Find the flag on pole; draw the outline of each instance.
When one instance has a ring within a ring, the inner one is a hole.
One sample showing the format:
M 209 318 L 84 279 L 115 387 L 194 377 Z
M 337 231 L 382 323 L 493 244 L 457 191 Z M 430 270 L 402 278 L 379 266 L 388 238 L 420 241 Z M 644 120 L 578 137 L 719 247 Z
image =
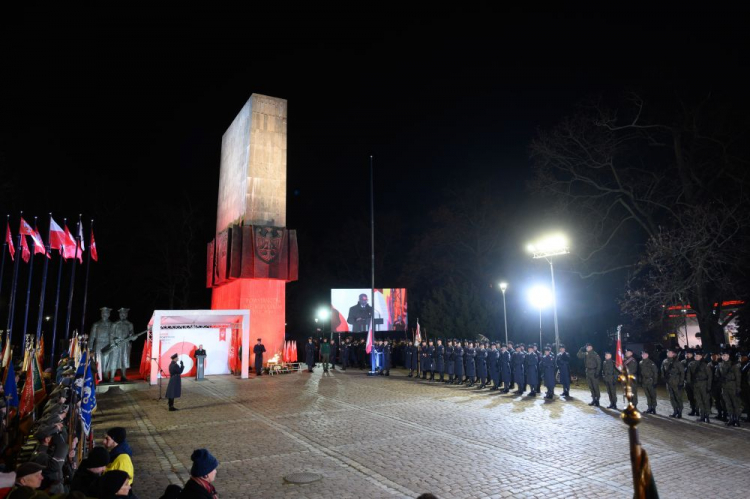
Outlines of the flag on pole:
M 366 353 L 370 355 L 373 345 L 373 335 L 374 337 L 373 328 L 373 318 L 371 318 L 371 322 L 366 342 Z
M 80 263 L 82 263 L 82 256 L 79 251 L 77 251 L 78 246 L 75 240 L 69 230 L 66 224 L 64 230 L 65 237 L 65 241 L 63 245 L 63 258 L 68 259 L 74 258 L 78 257 Z
M 6 341 L 6 343 L 4 351 L 2 357 L 2 367 L 7 367 L 9 364 L 12 357 L 12 354 L 10 341 Z
M 417 325 L 416 329 L 415 342 L 417 342 L 417 344 L 421 344 L 421 332 L 419 322 L 417 318 Z
M 9 222 L 7 222 L 6 231 L 6 244 L 7 242 L 9 252 L 12 260 L 14 260 L 15 250 L 12 239 L 12 235 L 10 227 Z
M 81 400 L 80 417 L 85 435 L 90 433 L 92 415 L 96 407 L 95 383 L 88 358 L 87 352 L 84 352 L 75 377 L 81 376 L 76 382 L 76 390 Z
M 622 325 L 619 325 L 617 329 L 617 334 L 616 357 L 616 361 L 615 363 L 618 370 L 622 371 L 623 365 L 623 355 L 621 339 L 621 331 Z
M 32 368 L 30 362 L 26 370 L 26 378 L 19 402 L 19 417 L 22 419 L 33 412 L 34 408 L 34 384 Z
M 19 230 L 20 234 L 24 235 L 28 235 L 30 236 L 34 233 L 34 229 L 21 217 L 20 222 L 20 226 Z
M 30 252 L 29 248 L 27 244 L 25 235 L 21 235 L 21 242 L 22 258 L 26 264 L 27 263 L 28 263 L 30 259 Z
M 292 362 L 296 362 L 298 361 L 297 350 L 297 343 L 296 341 L 292 341 Z
M 51 256 L 47 254 L 46 249 L 41 235 L 36 228 L 31 236 L 34 242 L 35 246 L 35 255 L 40 253 L 49 257 Z
M 33 368 L 32 372 L 33 376 L 34 390 L 34 404 L 40 403 L 46 396 L 46 391 L 43 380 L 42 375 L 41 367 L 38 362 L 38 358 L 36 352 L 32 356 L 31 363 Z
M 94 238 L 93 227 L 91 228 L 90 247 L 90 255 L 93 260 L 98 262 L 98 255 L 96 247 L 95 239 Z
M 60 226 L 50 217 L 50 248 L 55 250 L 62 251 L 62 249 L 65 245 L 66 241 L 66 234 Z
M 8 407 L 18 407 L 19 401 L 16 382 L 14 368 L 12 362 L 8 364 L 5 375 L 6 377 L 4 381 L 4 391 Z
M 45 350 L 44 343 L 44 339 L 43 335 L 41 335 L 39 341 L 39 343 L 37 351 L 37 360 L 40 368 L 43 368 Z

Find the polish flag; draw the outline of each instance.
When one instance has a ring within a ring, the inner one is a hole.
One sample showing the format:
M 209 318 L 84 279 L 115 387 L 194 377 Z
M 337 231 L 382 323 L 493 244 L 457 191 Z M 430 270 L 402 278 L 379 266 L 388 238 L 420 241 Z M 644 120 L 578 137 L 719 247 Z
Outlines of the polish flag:
M 617 329 L 617 335 L 616 358 L 616 366 L 618 370 L 622 371 L 623 365 L 623 353 L 622 348 L 621 337 L 620 332 L 622 327 L 620 324 Z
M 416 330 L 415 341 L 418 343 L 416 344 L 421 344 L 421 335 L 420 326 L 417 318 L 417 326 Z
M 370 355 L 373 345 L 373 335 L 374 337 L 373 328 L 373 320 L 371 317 L 371 322 L 366 342 L 366 353 Z
M 80 264 L 82 261 L 82 255 L 75 240 L 66 225 L 65 228 L 65 241 L 63 247 L 63 257 L 66 259 L 74 258 L 78 258 Z
M 34 233 L 34 229 L 21 217 L 20 222 L 20 226 L 19 230 L 20 234 L 25 235 L 31 235 Z
M 30 252 L 29 248 L 27 244 L 25 235 L 21 235 L 21 242 L 22 258 L 24 262 L 28 263 L 30 258 Z
M 62 249 L 65 244 L 66 239 L 66 235 L 62 228 L 50 217 L 50 248 L 55 250 L 62 251 Z
M 13 244 L 11 231 L 10 229 L 9 222 L 7 223 L 6 232 L 6 244 L 7 242 L 9 252 L 12 260 L 14 260 L 15 250 L 15 248 Z
M 31 236 L 34 242 L 35 246 L 34 250 L 35 254 L 41 253 L 41 254 L 45 255 L 47 254 L 45 246 L 42 238 L 38 230 L 35 228 Z

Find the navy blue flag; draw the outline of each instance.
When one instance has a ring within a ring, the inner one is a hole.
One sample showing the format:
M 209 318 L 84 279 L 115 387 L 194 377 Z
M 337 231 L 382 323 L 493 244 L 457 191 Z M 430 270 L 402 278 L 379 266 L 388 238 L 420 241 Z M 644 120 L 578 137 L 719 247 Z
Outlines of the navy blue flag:
M 96 407 L 95 383 L 92 371 L 90 367 L 87 352 L 83 352 L 76 376 L 81 376 L 81 379 L 77 379 L 76 384 L 76 389 L 81 401 L 80 417 L 82 422 L 83 428 L 86 434 L 90 433 L 92 414 Z
M 7 403 L 9 407 L 19 407 L 19 401 L 16 382 L 14 369 L 12 361 L 9 360 L 6 374 L 6 378 L 4 386 L 4 390 Z

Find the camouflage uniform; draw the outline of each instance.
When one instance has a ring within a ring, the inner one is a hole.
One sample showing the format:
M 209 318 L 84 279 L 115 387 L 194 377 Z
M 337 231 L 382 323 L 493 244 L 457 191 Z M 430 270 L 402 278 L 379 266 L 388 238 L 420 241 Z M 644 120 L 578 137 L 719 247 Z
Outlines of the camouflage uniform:
M 728 415 L 729 419 L 728 425 L 739 427 L 739 421 L 742 411 L 740 396 L 740 392 L 741 372 L 739 364 L 734 364 L 729 360 L 725 360 L 719 365 L 719 369 L 722 386 L 722 394 Z
M 695 399 L 696 408 L 700 416 L 697 422 L 709 422 L 709 418 L 711 410 L 710 395 L 709 395 L 713 378 L 711 368 L 704 362 L 697 360 L 693 360 L 688 366 L 687 381 L 693 388 L 693 392 Z
M 599 406 L 600 391 L 598 377 L 601 372 L 601 358 L 593 349 L 590 351 L 585 351 L 586 347 L 582 347 L 577 354 L 578 359 L 583 359 L 586 375 L 586 380 L 592 396 L 592 402 L 588 405 L 595 406 Z
M 684 370 L 683 365 L 679 362 L 676 356 L 674 357 L 665 359 L 662 364 L 662 375 L 665 380 L 670 399 L 670 402 L 673 408 L 673 412 L 669 417 L 681 418 L 683 409 L 682 390 L 684 386 Z
M 656 389 L 656 385 L 658 378 L 658 369 L 653 361 L 650 358 L 641 360 L 640 365 L 641 381 L 647 400 L 648 410 L 645 412 L 655 414 L 655 409 L 657 405 Z

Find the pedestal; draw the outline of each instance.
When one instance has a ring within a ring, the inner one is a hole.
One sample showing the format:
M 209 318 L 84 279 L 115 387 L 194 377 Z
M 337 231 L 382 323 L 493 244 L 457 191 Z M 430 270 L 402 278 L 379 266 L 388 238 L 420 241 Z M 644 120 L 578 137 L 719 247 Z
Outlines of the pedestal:
M 201 381 L 205 380 L 204 369 L 205 371 L 205 355 L 195 355 L 196 363 L 196 381 Z

